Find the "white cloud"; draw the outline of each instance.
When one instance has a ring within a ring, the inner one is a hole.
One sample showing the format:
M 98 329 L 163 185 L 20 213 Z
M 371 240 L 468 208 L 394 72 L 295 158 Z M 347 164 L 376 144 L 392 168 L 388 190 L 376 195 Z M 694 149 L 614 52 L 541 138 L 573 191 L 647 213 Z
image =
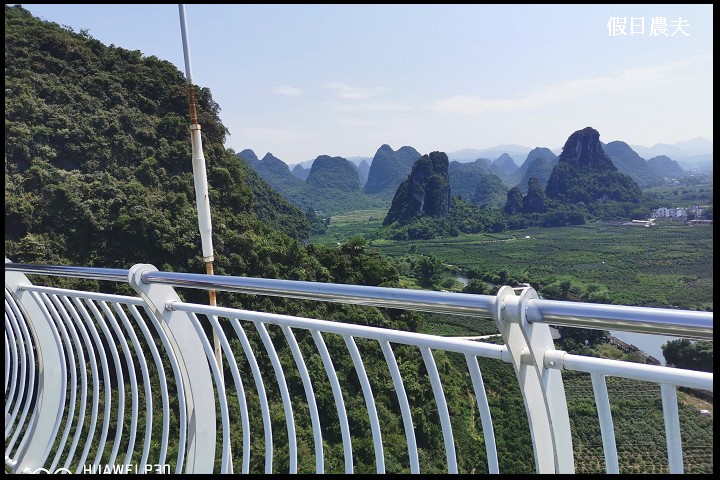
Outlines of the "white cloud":
M 667 80 L 671 72 L 695 65 L 699 63 L 708 61 L 706 54 L 680 61 L 625 70 L 610 76 L 568 81 L 546 87 L 540 90 L 517 98 L 501 99 L 484 98 L 477 95 L 459 95 L 436 101 L 430 106 L 430 110 L 437 112 L 470 115 L 477 115 L 493 112 L 515 112 L 544 107 L 566 101 L 578 97 L 610 92 L 623 92 L 635 88 L 645 88 L 663 80 Z
M 272 89 L 272 93 L 281 95 L 294 96 L 299 96 L 303 91 L 295 87 L 289 86 L 280 86 Z
M 368 103 L 364 103 L 348 105 L 335 105 L 334 107 L 336 111 L 351 112 L 404 112 L 413 110 L 413 107 L 394 102 L 370 102 Z
M 352 86 L 339 82 L 335 82 L 326 85 L 326 87 L 335 90 L 336 94 L 341 98 L 362 100 L 374 97 L 380 94 L 384 89 L 379 87 L 371 88 Z
M 348 126 L 353 127 L 367 127 L 375 125 L 376 123 L 368 120 L 353 118 L 345 118 L 339 120 L 338 123 Z
M 277 128 L 248 127 L 242 128 L 239 136 L 245 140 L 245 144 L 251 145 L 262 142 L 275 143 L 287 143 L 312 139 L 317 137 L 316 133 L 298 131 L 296 130 Z

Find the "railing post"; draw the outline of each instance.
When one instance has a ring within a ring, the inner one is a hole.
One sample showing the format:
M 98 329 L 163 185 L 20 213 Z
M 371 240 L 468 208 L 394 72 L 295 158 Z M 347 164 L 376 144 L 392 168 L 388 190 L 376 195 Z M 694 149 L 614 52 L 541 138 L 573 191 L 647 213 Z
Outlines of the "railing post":
M 33 285 L 26 276 L 19 272 L 5 271 L 5 286 L 10 292 L 21 309 L 22 314 L 35 341 L 38 373 L 37 399 L 31 422 L 20 443 L 15 460 L 14 472 L 29 473 L 43 466 L 51 450 L 63 412 L 62 393 L 66 386 L 63 381 L 66 372 L 62 372 L 64 355 L 60 338 L 52 320 L 46 315 L 30 293 L 21 287 Z M 5 263 L 11 263 L 6 257 Z
M 207 357 L 187 312 L 173 311 L 166 308 L 169 303 L 182 301 L 173 288 L 167 285 L 151 285 L 143 282 L 141 277 L 146 272 L 158 271 L 154 266 L 147 264 L 136 264 L 129 270 L 128 279 L 130 284 L 139 294 L 160 322 L 168 337 L 177 357 L 182 376 L 178 381 L 182 381 L 186 398 L 188 425 L 188 438 L 186 468 L 185 473 L 212 473 L 215 461 L 216 433 L 216 420 L 214 390 L 211 374 L 207 361 L 201 360 Z
M 546 368 L 544 362 L 546 350 L 555 350 L 548 324 L 538 323 L 532 324 L 527 321 L 526 312 L 528 300 L 539 297 L 533 288 L 525 288 L 518 297 L 512 287 L 505 286 L 498 291 L 493 316 L 507 346 L 519 383 L 528 418 L 538 473 L 574 473 L 574 464 L 572 442 L 568 412 L 563 383 L 560 370 L 553 368 Z

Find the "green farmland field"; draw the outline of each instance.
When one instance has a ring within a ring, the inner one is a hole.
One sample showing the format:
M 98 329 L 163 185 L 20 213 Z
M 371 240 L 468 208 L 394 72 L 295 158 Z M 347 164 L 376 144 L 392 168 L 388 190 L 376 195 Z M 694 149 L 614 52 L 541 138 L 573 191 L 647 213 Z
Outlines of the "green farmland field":
M 369 247 L 376 248 L 384 255 L 399 258 L 412 250 L 418 254 L 434 255 L 447 264 L 455 265 L 462 271 L 508 271 L 511 276 L 526 276 L 533 284 L 541 287 L 557 281 L 568 281 L 578 285 L 592 285 L 607 291 L 612 303 L 619 304 L 713 310 L 713 227 L 689 227 L 678 221 L 660 221 L 650 228 L 602 223 L 596 223 L 573 227 L 537 228 L 509 231 L 497 234 L 477 234 L 430 240 L 401 241 L 377 240 L 369 242 Z M 383 210 L 357 212 L 333 218 L 326 235 L 313 239 L 316 243 L 332 244 L 372 231 L 379 227 L 384 217 Z

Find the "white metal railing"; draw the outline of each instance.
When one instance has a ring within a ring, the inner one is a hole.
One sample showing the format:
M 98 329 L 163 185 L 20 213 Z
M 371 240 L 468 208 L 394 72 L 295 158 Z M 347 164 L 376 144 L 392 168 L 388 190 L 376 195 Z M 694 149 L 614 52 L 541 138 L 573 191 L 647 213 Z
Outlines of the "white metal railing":
M 160 272 L 151 265 L 138 264 L 129 270 L 14 264 L 6 260 L 5 373 L 6 411 L 6 465 L 17 472 L 57 471 L 188 472 L 325 472 L 404 471 L 423 473 L 423 456 L 444 455 L 447 473 L 461 472 L 457 448 L 467 448 L 455 432 L 458 413 L 449 411 L 445 391 L 449 381 L 448 358 L 456 369 L 462 361 L 482 435 L 473 454 L 489 473 L 499 473 L 501 465 L 482 367 L 487 358 L 512 364 L 527 417 L 528 432 L 516 432 L 531 441 L 537 473 L 571 473 L 575 471 L 571 426 L 561 370 L 587 372 L 591 377 L 607 473 L 620 472 L 606 377 L 618 377 L 660 384 L 669 472 L 684 472 L 676 386 L 713 391 L 713 374 L 573 355 L 555 349 L 547 324 L 656 333 L 712 340 L 712 313 L 540 300 L 532 289 L 503 288 L 494 296 L 250 278 Z M 258 294 L 491 318 L 505 341 L 502 345 L 340 322 L 187 303 L 175 292 L 176 287 Z M 130 283 L 138 296 L 113 295 L 33 285 L 25 275 L 38 274 Z M 437 452 L 429 452 L 417 436 L 419 417 L 432 407 L 442 441 Z M 223 354 L 223 368 L 217 365 L 209 338 L 218 336 Z M 428 375 L 424 387 L 406 374 L 408 367 Z M 402 445 L 406 458 L 389 457 L 388 442 Z M 311 439 L 296 427 L 310 425 Z M 337 370 L 337 365 L 353 365 L 352 371 Z

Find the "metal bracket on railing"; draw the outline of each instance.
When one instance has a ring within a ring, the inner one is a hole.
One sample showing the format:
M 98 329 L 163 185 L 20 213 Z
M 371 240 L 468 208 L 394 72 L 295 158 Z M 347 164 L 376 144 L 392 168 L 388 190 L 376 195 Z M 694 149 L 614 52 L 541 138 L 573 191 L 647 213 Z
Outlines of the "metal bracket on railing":
M 528 417 L 534 448 L 537 473 L 574 473 L 574 464 L 571 433 L 562 377 L 559 370 L 546 368 L 544 361 L 546 351 L 555 349 L 548 324 L 532 324 L 527 321 L 526 310 L 529 301 L 538 297 L 534 289 L 529 287 L 521 290 L 519 297 L 513 288 L 504 285 L 498 292 L 492 313 L 509 351 L 520 386 Z
M 152 312 L 159 320 L 170 341 L 179 363 L 186 400 L 188 424 L 188 443 L 186 473 L 212 473 L 214 466 L 216 439 L 216 422 L 214 389 L 210 369 L 207 362 L 197 361 L 206 356 L 202 344 L 187 312 L 174 311 L 167 308 L 170 303 L 182 301 L 173 288 L 167 285 L 143 283 L 142 278 L 144 273 L 159 271 L 151 264 L 136 264 L 129 270 L 128 279 L 131 286 L 136 290 Z
M 543 365 L 544 364 L 545 368 L 550 369 L 562 370 L 564 367 L 564 358 L 567 352 L 560 350 L 549 349 L 545 352 Z

